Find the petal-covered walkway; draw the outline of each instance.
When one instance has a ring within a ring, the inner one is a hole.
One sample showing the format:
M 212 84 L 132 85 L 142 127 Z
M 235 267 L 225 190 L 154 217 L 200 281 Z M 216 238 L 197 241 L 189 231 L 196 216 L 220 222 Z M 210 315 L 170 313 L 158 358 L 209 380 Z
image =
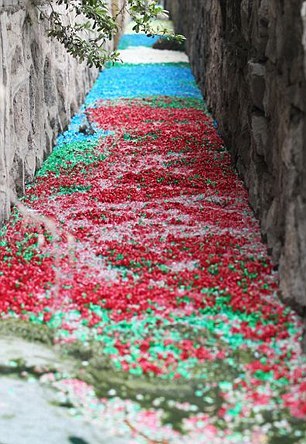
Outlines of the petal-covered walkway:
M 280 444 L 305 443 L 306 394 L 305 363 L 299 348 L 302 326 L 295 314 L 277 299 L 277 274 L 262 242 L 258 224 L 248 204 L 247 192 L 231 165 L 230 157 L 208 113 L 187 63 L 179 61 L 175 63 L 123 64 L 104 70 L 68 130 L 59 137 L 56 148 L 44 164 L 2 233 L 0 244 L 0 307 L 3 325 L 18 325 L 18 319 L 27 320 L 61 347 L 65 355 L 79 363 L 70 374 L 41 370 L 38 376 L 42 382 L 57 388 L 74 415 L 84 415 L 89 422 L 102 424 L 109 436 L 120 437 L 127 443 L 211 443 Z M 125 36 L 122 44 L 128 49 L 131 61 L 131 45 L 152 45 L 152 40 L 139 36 Z M 112 442 L 101 435 L 101 443 Z

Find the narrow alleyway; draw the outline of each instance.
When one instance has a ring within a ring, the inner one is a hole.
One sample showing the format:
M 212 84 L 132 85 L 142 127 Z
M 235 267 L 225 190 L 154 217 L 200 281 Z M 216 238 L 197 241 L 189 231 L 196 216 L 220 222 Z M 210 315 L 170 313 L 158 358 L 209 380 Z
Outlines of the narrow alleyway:
M 59 400 L 54 405 L 65 407 L 78 432 L 82 429 L 80 421 L 86 420 L 86 428 L 94 427 L 97 436 L 88 442 L 80 434 L 61 442 L 80 444 L 126 443 L 177 444 L 204 443 L 275 444 L 306 443 L 306 404 L 305 361 L 299 349 L 302 326 L 296 315 L 277 299 L 277 274 L 260 236 L 259 226 L 248 204 L 247 192 L 231 165 L 230 157 L 205 106 L 184 53 L 151 50 L 153 39 L 138 35 L 125 35 L 122 40 L 124 62 L 102 72 L 79 114 L 74 117 L 67 131 L 59 137 L 56 148 L 45 162 L 2 233 L 0 241 L 0 309 L 2 316 L 0 332 L 3 337 L 20 335 L 29 342 L 56 343 L 55 351 L 64 364 L 59 368 L 51 364 L 31 365 L 9 353 L 7 362 L 0 363 L 6 379 L 0 378 L 0 401 L 3 407 L 0 416 L 0 444 L 61 443 L 59 436 L 48 441 L 36 431 L 30 441 L 19 432 L 13 417 L 5 418 L 7 379 L 18 376 L 31 387 L 31 398 L 36 399 L 32 386 L 54 388 Z M 39 427 L 33 416 L 33 429 Z

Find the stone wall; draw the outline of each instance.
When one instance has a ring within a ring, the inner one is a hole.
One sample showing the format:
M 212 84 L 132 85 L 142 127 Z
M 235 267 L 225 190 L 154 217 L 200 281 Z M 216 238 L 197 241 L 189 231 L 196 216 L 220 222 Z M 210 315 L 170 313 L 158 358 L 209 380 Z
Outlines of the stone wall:
M 219 123 L 219 128 L 233 156 L 233 161 L 244 180 L 249 192 L 250 202 L 261 222 L 262 232 L 267 241 L 274 259 L 280 266 L 282 296 L 287 302 L 297 306 L 306 313 L 306 125 L 305 121 L 306 101 L 306 1 L 299 0 L 167 0 L 177 31 L 185 34 L 188 38 L 187 46 L 194 72 L 209 106 Z
M 32 180 L 35 172 L 40 166 L 43 160 L 51 151 L 58 133 L 66 127 L 71 117 L 79 107 L 98 73 L 97 69 L 88 69 L 85 64 L 80 65 L 71 57 L 59 43 L 49 40 L 46 36 L 46 23 L 40 20 L 40 11 L 30 0 L 0 0 L 0 222 L 9 215 L 10 201 L 9 194 L 11 190 L 22 194 L 26 183 Z M 46 7 L 41 3 L 40 8 Z

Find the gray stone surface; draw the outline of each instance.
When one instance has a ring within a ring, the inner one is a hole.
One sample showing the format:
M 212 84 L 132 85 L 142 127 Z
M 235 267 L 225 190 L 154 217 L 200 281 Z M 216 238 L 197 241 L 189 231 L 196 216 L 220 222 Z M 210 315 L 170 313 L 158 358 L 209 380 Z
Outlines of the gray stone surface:
M 0 380 L 0 444 L 7 444 L 123 444 L 127 442 L 125 439 L 109 436 L 108 432 L 101 427 L 91 422 L 87 422 L 83 417 L 72 416 L 68 409 L 51 405 L 55 398 L 53 391 L 45 387 L 42 387 L 38 382 L 34 380 L 30 382 L 8 377 L 2 377 Z
M 78 108 L 97 75 L 97 70 L 87 68 L 85 64 L 81 65 L 66 53 L 65 49 L 58 43 L 47 38 L 46 34 L 47 24 L 40 19 L 39 9 L 29 0 L 6 2 L 4 6 L 0 4 L 0 222 L 8 216 L 10 207 L 9 198 L 9 190 L 23 194 L 25 183 L 31 181 L 36 170 L 51 150 L 59 131 L 63 130 L 68 123 L 72 115 Z
M 10 361 L 18 360 L 23 362 L 26 367 L 36 367 L 34 366 L 50 368 L 57 371 L 66 371 L 70 369 L 72 365 L 69 361 L 65 360 L 57 354 L 54 348 L 52 348 L 40 343 L 27 341 L 18 337 L 8 336 L 0 337 L 0 348 L 1 352 L 0 357 L 0 366 L 4 367 L 9 365 Z
M 40 384 L 39 380 L 30 376 L 30 369 L 35 368 L 47 372 L 59 372 L 66 375 L 73 370 L 75 363 L 58 354 L 56 348 L 46 345 L 8 336 L 0 336 L 0 367 L 2 371 L 0 378 L 0 444 L 123 444 L 128 441 L 121 437 L 117 437 L 103 426 L 103 421 L 90 421 L 81 415 L 72 415 L 73 410 L 60 406 L 58 392 L 45 385 Z M 18 376 L 14 374 L 14 363 L 19 364 Z M 20 366 L 24 367 L 27 371 L 21 372 Z M 25 373 L 24 378 L 19 375 Z
M 299 306 L 302 312 L 306 313 L 306 105 L 306 2 L 301 0 L 280 1 L 272 0 L 167 0 L 177 29 L 188 37 L 188 51 L 196 77 L 211 110 L 219 122 L 219 129 L 232 153 L 233 159 L 249 190 L 250 202 L 260 219 L 263 234 L 271 248 L 274 259 L 280 264 L 280 272 L 282 296 L 290 304 Z

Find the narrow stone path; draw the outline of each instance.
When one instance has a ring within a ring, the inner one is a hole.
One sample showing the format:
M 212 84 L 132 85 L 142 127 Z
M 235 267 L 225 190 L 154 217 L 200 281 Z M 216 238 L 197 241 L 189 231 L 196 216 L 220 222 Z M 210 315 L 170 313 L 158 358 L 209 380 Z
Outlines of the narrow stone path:
M 130 443 L 243 443 L 248 444 L 305 443 L 306 394 L 305 363 L 299 348 L 302 326 L 295 314 L 277 299 L 277 274 L 261 240 L 258 223 L 248 205 L 247 192 L 231 165 L 230 157 L 206 109 L 184 54 L 151 50 L 152 39 L 127 34 L 122 41 L 124 65 L 117 65 L 102 72 L 79 114 L 75 116 L 68 130 L 59 137 L 56 148 L 44 164 L 2 233 L 0 243 L 0 285 L 1 335 L 20 335 L 29 340 L 56 344 L 56 352 L 73 364 L 67 369 L 54 368 L 49 363 L 37 369 L 10 357 L 1 367 L 9 377 L 23 376 L 26 385 L 29 373 L 39 387 L 55 388 L 60 400 L 57 405 L 65 405 L 72 421 L 87 421 L 99 438 L 65 437 L 61 442 L 86 444 L 119 442 Z M 5 426 L 5 412 L 2 408 L 0 418 L 0 444 L 11 444 Z M 16 444 L 27 442 L 19 422 L 14 437 Z M 31 444 L 43 443 L 42 429 L 38 430 Z M 56 434 L 49 444 L 60 442 Z M 6 419 L 8 429 L 13 420 Z

